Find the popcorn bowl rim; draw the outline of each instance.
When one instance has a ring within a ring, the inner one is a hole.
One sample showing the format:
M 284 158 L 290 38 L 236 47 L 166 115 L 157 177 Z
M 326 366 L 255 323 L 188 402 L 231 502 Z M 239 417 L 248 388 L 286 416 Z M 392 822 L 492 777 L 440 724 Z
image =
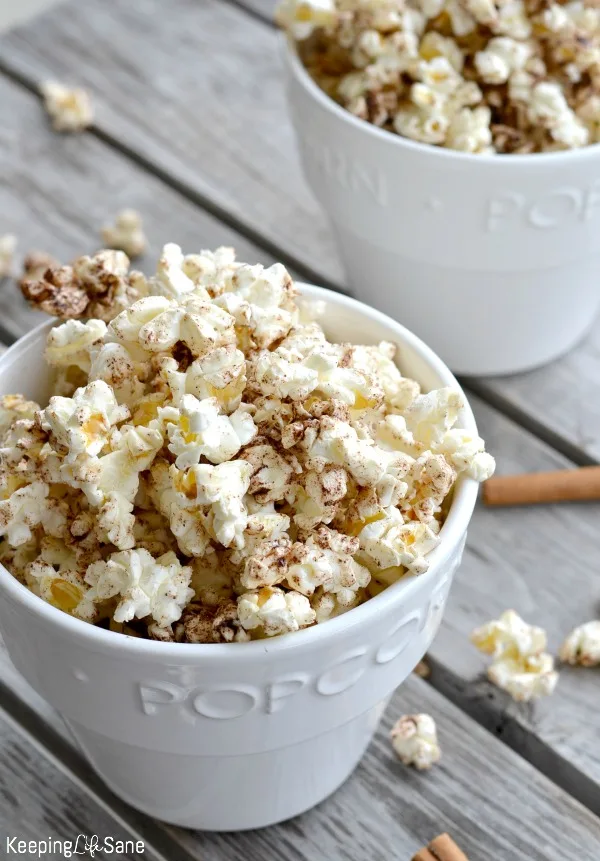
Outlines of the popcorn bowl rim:
M 400 608 L 403 598 L 424 586 L 431 592 L 466 532 L 477 499 L 478 485 L 473 479 L 462 477 L 456 483 L 448 513 L 440 532 L 440 544 L 428 554 L 429 567 L 425 574 L 406 576 L 358 606 L 321 624 L 274 637 L 242 643 L 189 644 L 147 640 L 104 629 L 72 616 L 46 602 L 21 583 L 0 562 L 0 590 L 3 598 L 17 604 L 36 620 L 50 628 L 61 629 L 66 635 L 86 639 L 89 645 L 110 651 L 123 650 L 131 656 L 159 658 L 194 663 L 199 659 L 251 661 L 266 653 L 287 652 L 291 649 L 313 648 L 315 644 L 324 646 L 340 633 L 359 628 L 365 622 L 372 622 L 379 611 L 394 603 Z M 464 392 L 453 374 L 437 354 L 413 333 L 387 315 L 344 294 L 303 282 L 296 282 L 301 296 L 343 306 L 355 313 L 369 318 L 389 331 L 389 338 L 401 349 L 408 346 L 438 378 L 440 387 L 450 386 L 461 393 L 464 404 L 458 425 L 477 434 L 475 418 Z M 0 379 L 5 368 L 19 357 L 22 348 L 56 325 L 56 321 L 46 321 L 16 341 L 0 358 Z
M 550 166 L 554 167 L 556 163 L 586 158 L 592 159 L 600 154 L 600 142 L 562 151 L 522 154 L 498 153 L 486 155 L 482 154 L 467 153 L 439 146 L 412 140 L 376 126 L 355 116 L 324 92 L 312 78 L 299 57 L 295 42 L 285 33 L 280 33 L 279 37 L 284 60 L 294 78 L 310 97 L 339 121 L 343 122 L 358 133 L 364 133 L 374 139 L 414 154 L 430 154 L 432 158 L 445 159 L 456 163 L 480 165 L 484 169 L 491 165 L 493 169 L 510 169 L 509 165 L 514 165 L 516 169 Z

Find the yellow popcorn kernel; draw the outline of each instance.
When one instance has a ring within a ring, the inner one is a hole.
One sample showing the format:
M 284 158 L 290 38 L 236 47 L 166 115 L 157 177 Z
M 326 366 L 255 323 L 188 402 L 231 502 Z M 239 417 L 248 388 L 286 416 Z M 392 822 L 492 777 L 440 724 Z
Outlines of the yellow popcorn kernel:
M 104 433 L 106 429 L 106 425 L 103 417 L 99 414 L 93 414 L 82 426 L 82 431 L 88 442 L 91 442 L 100 435 Z
M 218 388 L 212 385 L 208 385 L 209 396 L 216 398 L 222 408 L 230 401 L 234 400 L 243 394 L 245 386 L 243 375 L 222 388 Z
M 3 499 L 7 499 L 17 490 L 25 486 L 28 483 L 22 478 L 16 474 L 8 474 L 3 477 L 3 486 L 1 495 Z
M 270 587 L 266 586 L 258 591 L 258 596 L 257 601 L 258 607 L 264 606 L 268 600 L 273 596 L 273 591 Z
M 244 354 L 246 354 L 254 349 L 254 345 L 250 336 L 249 328 L 242 326 L 234 326 L 236 336 L 237 346 Z
M 376 522 L 385 518 L 385 513 L 381 511 L 364 519 L 361 519 L 348 524 L 344 531 L 349 535 L 354 537 L 359 535 L 363 528 L 370 523 Z
M 163 405 L 166 398 L 164 394 L 157 392 L 149 395 L 141 399 L 133 414 L 132 420 L 134 425 L 139 426 L 139 425 L 148 426 L 152 421 L 158 417 L 158 409 Z
M 378 404 L 377 400 L 373 399 L 366 399 L 362 394 L 356 393 L 353 408 L 358 410 L 362 410 L 376 407 Z
M 58 578 L 51 583 L 50 590 L 52 598 L 51 602 L 54 606 L 63 611 L 69 613 L 73 611 L 83 598 L 83 593 L 81 589 L 75 585 L 61 578 Z

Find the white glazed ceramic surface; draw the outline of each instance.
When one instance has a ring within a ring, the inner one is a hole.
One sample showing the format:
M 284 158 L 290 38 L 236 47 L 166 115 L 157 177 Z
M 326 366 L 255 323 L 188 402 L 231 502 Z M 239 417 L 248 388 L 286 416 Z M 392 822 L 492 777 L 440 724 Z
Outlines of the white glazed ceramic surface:
M 283 820 L 310 808 L 336 789 L 352 772 L 373 735 L 388 698 L 427 650 L 440 623 L 453 575 L 460 561 L 478 487 L 472 480 L 460 481 L 428 573 L 398 582 L 358 608 L 321 625 L 274 639 L 240 644 L 191 645 L 148 641 L 100 629 L 64 614 L 32 594 L 0 566 L 0 627 L 12 660 L 31 685 L 62 714 L 92 765 L 116 794 L 148 814 L 178 825 L 213 830 L 236 830 L 259 827 Z M 304 284 L 302 295 L 326 301 L 325 328 L 330 338 L 370 344 L 385 338 L 399 345 L 399 367 L 427 388 L 458 384 L 443 363 L 412 334 L 382 314 L 346 297 Z M 45 403 L 48 396 L 48 376 L 42 354 L 49 323 L 28 334 L 0 358 L 0 393 L 22 392 Z M 474 416 L 467 405 L 460 424 L 475 431 Z
M 456 373 L 484 375 L 515 372 L 547 362 L 571 348 L 591 326 L 600 303 L 600 144 L 569 152 L 533 155 L 475 156 L 411 142 L 353 117 L 320 90 L 284 39 L 289 101 L 306 178 L 331 220 L 350 284 L 357 297 L 396 318 L 430 345 Z

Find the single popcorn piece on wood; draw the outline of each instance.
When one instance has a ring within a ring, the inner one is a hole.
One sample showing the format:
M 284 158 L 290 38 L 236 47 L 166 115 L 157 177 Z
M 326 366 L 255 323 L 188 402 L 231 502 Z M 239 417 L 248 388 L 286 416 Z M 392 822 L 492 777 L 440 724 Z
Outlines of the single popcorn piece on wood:
M 594 620 L 577 627 L 569 634 L 560 647 L 559 656 L 562 661 L 569 664 L 591 667 L 600 665 L 600 620 Z
M 143 254 L 147 245 L 147 240 L 143 230 L 141 215 L 133 209 L 124 209 L 117 214 L 114 225 L 105 225 L 101 231 L 102 240 L 108 247 L 124 251 L 131 260 Z
M 3 278 L 8 277 L 12 274 L 14 253 L 16 248 L 17 242 L 16 237 L 11 234 L 6 234 L 1 236 L 0 237 L 0 279 Z
M 426 770 L 441 759 L 441 751 L 438 743 L 436 726 L 433 718 L 427 714 L 403 715 L 394 725 L 390 733 L 394 750 L 402 762 L 419 770 Z
M 545 652 L 540 654 L 517 658 L 509 657 L 502 657 L 494 660 L 487 670 L 488 677 L 493 684 L 509 693 L 516 702 L 527 702 L 533 699 L 552 694 L 558 681 L 558 674 L 554 669 L 554 658 Z
M 500 617 L 477 628 L 473 631 L 470 638 L 472 643 L 482 652 L 490 655 L 495 659 L 500 657 L 517 658 L 528 657 L 541 654 L 545 650 L 547 643 L 547 639 L 545 631 L 537 626 L 529 625 L 513 610 L 505 610 Z
M 44 106 L 51 119 L 55 131 L 70 133 L 82 132 L 92 124 L 93 118 L 93 111 L 90 97 L 84 89 L 77 87 L 71 88 L 54 81 L 46 81 L 41 84 L 40 90 L 44 100 Z
M 554 659 L 545 651 L 547 640 L 545 631 L 538 627 L 527 624 L 512 610 L 507 610 L 496 620 L 490 622 L 474 630 L 471 635 L 471 641 L 482 652 L 492 655 L 493 660 L 487 670 L 488 678 L 497 686 L 506 691 L 517 701 L 525 702 L 552 693 L 558 681 L 558 674 L 554 669 Z

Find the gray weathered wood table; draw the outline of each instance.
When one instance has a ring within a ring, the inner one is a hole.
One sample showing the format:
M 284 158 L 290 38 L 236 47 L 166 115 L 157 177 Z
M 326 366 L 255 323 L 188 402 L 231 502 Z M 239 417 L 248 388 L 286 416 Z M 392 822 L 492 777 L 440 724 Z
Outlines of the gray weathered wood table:
M 145 841 L 144 857 L 187 861 L 383 859 L 407 859 L 434 835 L 447 829 L 474 861 L 598 861 L 600 852 L 600 672 L 564 668 L 555 695 L 530 707 L 515 704 L 485 681 L 483 659 L 467 642 L 471 628 L 510 606 L 548 630 L 553 650 L 570 629 L 600 611 L 600 508 L 599 504 L 491 511 L 478 508 L 444 623 L 431 651 L 432 675 L 428 683 L 413 676 L 395 695 L 378 736 L 352 779 L 321 807 L 279 827 L 238 835 L 202 834 L 162 825 L 139 814 L 117 799 L 92 775 L 60 719 L 20 678 L 5 656 L 0 654 L 0 855 L 8 857 L 6 837 L 73 839 L 79 833 Z M 285 105 L 271 0 L 71 0 L 0 38 L 0 231 L 18 234 L 21 252 L 43 248 L 64 259 L 98 247 L 98 227 L 126 205 L 142 212 L 149 236 L 148 269 L 165 239 L 191 250 L 223 244 L 236 245 L 240 258 L 267 263 L 279 258 L 302 278 L 343 290 L 344 278 L 327 223 L 303 183 Z M 565 358 L 539 370 L 510 378 L 466 380 L 480 427 L 503 472 L 544 469 L 597 462 L 600 457 L 600 320 L 587 339 Z M 422 775 L 399 766 L 386 737 L 397 712 L 430 711 L 437 719 L 444 754 L 440 766 Z M 81 84 L 91 92 L 96 110 L 96 125 L 83 135 L 62 137 L 50 131 L 36 92 L 37 82 L 50 77 Z M 8 344 L 36 322 L 7 280 L 0 286 L 0 335 Z

